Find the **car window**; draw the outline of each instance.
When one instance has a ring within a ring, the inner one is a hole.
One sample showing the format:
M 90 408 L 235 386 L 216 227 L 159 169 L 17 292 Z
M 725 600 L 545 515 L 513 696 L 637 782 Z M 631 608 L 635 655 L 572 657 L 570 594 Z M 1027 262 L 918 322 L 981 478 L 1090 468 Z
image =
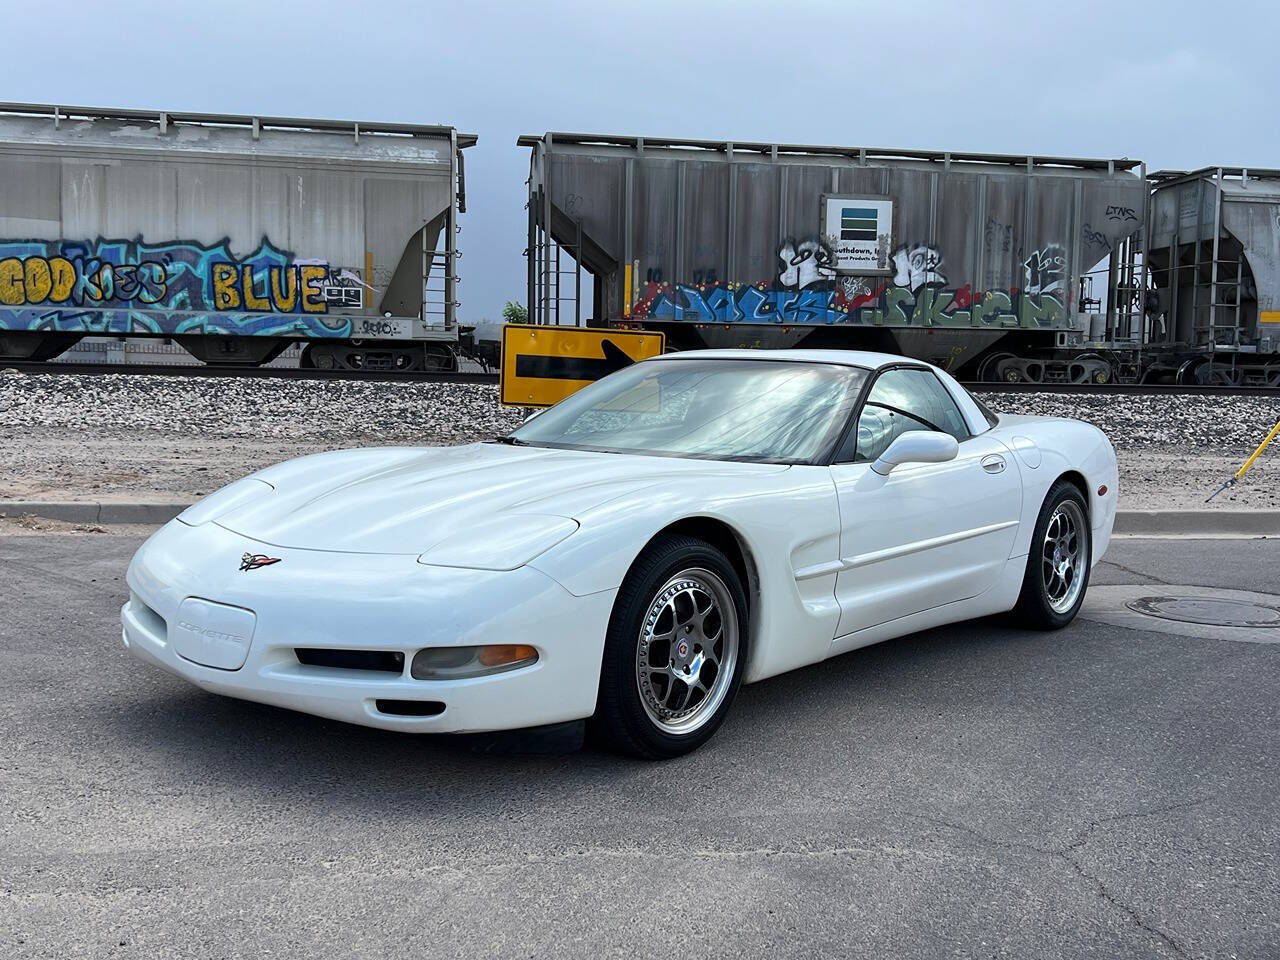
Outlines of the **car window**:
M 985 419 L 990 428 L 996 427 L 999 423 L 999 417 L 985 403 L 980 400 L 970 391 L 966 391 L 973 402 Z
M 727 358 L 707 359 L 692 355 L 688 358 L 667 358 L 634 364 L 595 382 L 515 430 L 506 443 L 620 453 L 786 463 L 826 462 L 849 418 L 869 371 L 841 364 Z
M 892 369 L 881 374 L 873 384 L 855 425 L 846 439 L 837 460 L 841 462 L 861 462 L 876 460 L 898 435 L 915 430 L 946 432 L 962 442 L 971 435 L 960 411 L 950 394 L 933 373 L 922 369 Z

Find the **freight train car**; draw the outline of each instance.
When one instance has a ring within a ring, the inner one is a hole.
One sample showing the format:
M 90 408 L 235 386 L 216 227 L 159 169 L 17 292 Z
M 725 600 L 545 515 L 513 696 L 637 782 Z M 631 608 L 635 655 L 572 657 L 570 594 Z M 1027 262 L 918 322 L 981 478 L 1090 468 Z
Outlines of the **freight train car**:
M 0 359 L 51 359 L 87 334 L 170 338 L 206 363 L 256 365 L 271 359 L 292 342 L 305 342 L 302 364 L 326 368 L 453 369 L 456 365 L 456 216 L 465 206 L 462 150 L 477 140 L 450 127 L 7 104 L 0 105 Z
M 1187 383 L 1280 386 L 1280 171 L 1218 167 L 1192 171 L 1160 171 L 1151 175 L 1153 190 L 1148 261 L 1155 295 L 1147 330 L 1148 375 Z
M 550 133 L 517 141 L 530 149 L 528 297 L 531 320 L 549 324 L 581 319 L 661 328 L 674 346 L 847 346 L 891 351 L 929 360 L 967 377 L 997 380 L 1103 382 L 1134 373 L 1117 349 L 1141 334 L 1145 293 L 1140 246 L 1148 199 L 1144 167 L 1137 161 L 950 153 Z M 591 303 L 584 303 L 582 270 L 591 279 Z

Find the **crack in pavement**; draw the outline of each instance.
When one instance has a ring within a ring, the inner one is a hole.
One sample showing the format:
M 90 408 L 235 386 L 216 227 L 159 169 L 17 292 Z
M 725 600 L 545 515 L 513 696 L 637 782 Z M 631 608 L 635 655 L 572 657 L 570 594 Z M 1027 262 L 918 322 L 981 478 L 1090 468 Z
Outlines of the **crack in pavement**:
M 1169 586 L 1173 586 L 1173 583 L 1156 576 L 1129 567 L 1116 561 L 1108 559 L 1104 559 L 1100 561 L 1100 565 L 1110 565 L 1128 574 L 1140 577 L 1158 584 Z
M 1094 832 L 1103 825 L 1131 819 L 1139 819 L 1188 808 L 1207 802 L 1207 797 L 1153 808 L 1126 812 L 1091 820 L 1076 837 L 1061 847 L 1045 847 L 1027 842 L 995 838 L 969 826 L 922 813 L 908 814 L 918 819 L 967 834 L 983 843 L 1000 849 L 1027 851 L 1063 861 L 1073 872 L 1092 886 L 1100 898 L 1123 914 L 1136 926 L 1165 946 L 1177 957 L 1184 958 L 1190 956 L 1173 937 L 1143 919 L 1133 907 L 1117 898 L 1102 879 L 1091 874 L 1073 855 L 1086 844 Z
M 1076 839 L 1063 848 L 1062 855 L 1080 877 L 1094 884 L 1100 897 L 1129 917 L 1133 923 L 1163 943 L 1179 957 L 1185 958 L 1189 956 L 1179 943 L 1171 936 L 1153 925 L 1143 920 L 1131 906 L 1117 899 L 1100 878 L 1090 873 L 1075 858 L 1074 854 L 1087 843 L 1092 834 L 1102 825 L 1130 819 L 1137 819 L 1189 808 L 1207 802 L 1207 797 L 1151 809 L 1124 813 L 1091 821 Z
M 803 843 L 733 849 L 702 846 L 682 852 L 657 851 L 645 844 L 616 847 L 586 846 L 551 852 L 527 851 L 522 855 L 501 857 L 487 862 L 468 855 L 466 864 L 445 862 L 414 865 L 405 875 L 466 875 L 478 869 L 486 873 L 562 863 L 578 859 L 663 860 L 690 858 L 706 861 L 739 862 L 751 859 L 890 856 L 898 857 L 939 856 L 940 851 L 932 844 L 894 844 L 867 840 L 861 844 L 810 846 Z M 926 813 L 906 811 L 908 817 L 972 837 L 983 845 L 1003 850 L 1028 852 L 1034 855 L 1063 861 L 1097 896 L 1150 938 L 1161 951 L 1183 959 L 1190 955 L 1175 938 L 1141 916 L 1135 908 L 1117 897 L 1100 878 L 1087 871 L 1075 856 L 1102 826 L 1128 820 L 1136 820 L 1197 806 L 1211 799 L 1205 797 L 1145 809 L 1128 811 L 1092 819 L 1060 846 L 1046 846 L 1024 841 L 994 837 L 968 825 Z M 336 867 L 343 876 L 386 876 L 386 870 L 370 871 L 366 864 L 354 864 L 352 870 L 332 858 L 300 871 L 308 876 L 320 876 Z M 0 886 L 0 900 L 26 899 L 49 891 L 22 892 Z M 75 895 L 80 892 L 61 885 L 53 896 Z M 86 865 L 81 861 L 76 868 L 83 881 Z M 61 882 L 57 872 L 50 879 Z M 92 857 L 88 873 L 93 874 Z

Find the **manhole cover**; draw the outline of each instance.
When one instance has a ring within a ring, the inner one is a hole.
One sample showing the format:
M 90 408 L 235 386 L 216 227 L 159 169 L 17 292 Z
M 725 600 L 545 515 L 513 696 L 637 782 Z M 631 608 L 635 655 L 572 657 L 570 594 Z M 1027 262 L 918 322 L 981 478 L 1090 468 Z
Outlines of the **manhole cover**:
M 1197 624 L 1233 627 L 1280 627 L 1280 608 L 1249 601 L 1203 596 L 1195 597 L 1147 596 L 1126 601 L 1126 606 L 1137 613 L 1168 620 Z

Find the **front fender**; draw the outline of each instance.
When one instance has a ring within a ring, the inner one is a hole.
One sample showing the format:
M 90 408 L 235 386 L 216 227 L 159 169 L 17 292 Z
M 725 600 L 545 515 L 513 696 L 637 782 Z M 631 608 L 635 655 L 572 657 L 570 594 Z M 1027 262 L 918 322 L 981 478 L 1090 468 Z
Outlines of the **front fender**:
M 835 490 L 828 467 L 801 467 L 737 480 L 721 477 L 694 480 L 676 489 L 664 484 L 645 487 L 577 515 L 581 528 L 574 534 L 530 563 L 578 597 L 619 587 L 640 552 L 660 532 L 683 519 L 706 518 L 721 522 L 736 533 L 758 575 L 758 590 L 751 613 L 752 652 L 744 678 L 749 682 L 827 657 L 840 615 L 833 590 L 839 557 L 840 527 Z

